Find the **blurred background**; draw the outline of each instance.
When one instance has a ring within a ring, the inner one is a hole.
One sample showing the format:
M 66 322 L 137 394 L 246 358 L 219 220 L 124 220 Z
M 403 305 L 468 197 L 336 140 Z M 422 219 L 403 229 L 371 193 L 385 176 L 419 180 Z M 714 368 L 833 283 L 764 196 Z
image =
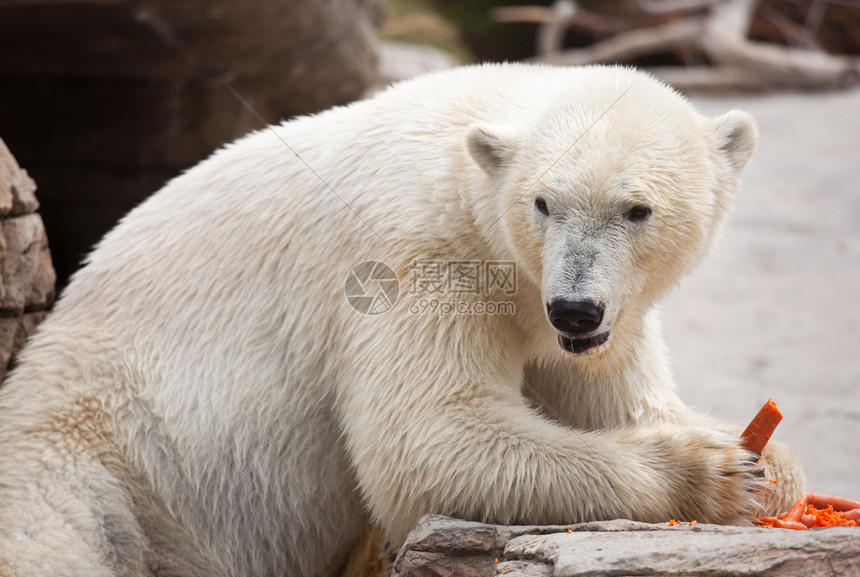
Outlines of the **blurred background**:
M 36 184 L 59 290 L 99 238 L 141 200 L 224 143 L 267 124 L 362 98 L 392 82 L 428 71 L 476 62 L 521 60 L 569 65 L 616 62 L 643 67 L 690 96 L 704 113 L 715 115 L 737 106 L 753 113 L 761 124 L 761 143 L 720 248 L 695 276 L 685 280 L 664 306 L 666 333 L 682 397 L 719 417 L 745 424 L 768 397 L 779 401 L 786 417 L 777 434 L 796 447 L 810 474 L 810 489 L 860 498 L 860 189 L 860 4 L 860 0 L 589 0 L 552 2 L 401 0 L 0 0 L 0 138 Z

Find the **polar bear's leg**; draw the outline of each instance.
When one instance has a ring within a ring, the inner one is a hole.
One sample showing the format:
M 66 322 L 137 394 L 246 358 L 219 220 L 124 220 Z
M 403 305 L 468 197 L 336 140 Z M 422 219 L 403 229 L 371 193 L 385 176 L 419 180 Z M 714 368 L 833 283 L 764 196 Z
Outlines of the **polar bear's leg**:
M 359 383 L 346 382 L 343 395 L 345 432 L 360 484 L 370 511 L 395 542 L 401 539 L 424 513 L 438 513 L 498 523 L 566 523 L 622 517 L 655 523 L 672 517 L 726 523 L 742 518 L 754 506 L 754 489 L 761 484 L 754 455 L 740 448 L 735 436 L 705 428 L 667 423 L 605 431 L 579 431 L 542 417 L 525 404 L 517 378 L 505 379 L 503 368 L 481 380 L 475 375 L 446 375 L 437 370 L 433 382 L 392 382 L 384 398 L 350 393 L 367 389 Z M 388 441 L 379 442 L 380 432 Z
M 4 468 L 6 478 L 0 481 L 0 517 L 5 521 L 0 530 L 0 575 L 22 577 L 53 575 L 92 577 L 127 575 L 132 576 L 147 575 L 143 551 L 146 542 L 117 482 L 100 463 L 83 458 L 59 455 L 48 446 L 40 454 L 28 453 L 20 455 L 16 469 Z
M 228 573 L 188 532 L 155 495 L 150 485 L 113 454 L 91 455 L 58 451 L 55 446 L 38 444 L 38 437 L 10 443 L 0 449 L 0 465 L 16 459 L 16 467 L 0 467 L 0 513 L 0 577 L 40 577 L 48 575 L 61 575 L 65 577 L 148 577 L 154 574 L 179 575 L 186 577 L 222 577 Z
M 151 540 L 140 526 L 139 504 L 146 493 L 132 490 L 145 485 L 135 483 L 133 472 L 115 439 L 114 430 L 102 400 L 93 394 L 71 393 L 32 379 L 26 387 L 9 382 L 0 393 L 0 520 L 0 575 L 22 577 L 53 575 L 71 576 L 148 576 L 154 559 L 151 553 Z

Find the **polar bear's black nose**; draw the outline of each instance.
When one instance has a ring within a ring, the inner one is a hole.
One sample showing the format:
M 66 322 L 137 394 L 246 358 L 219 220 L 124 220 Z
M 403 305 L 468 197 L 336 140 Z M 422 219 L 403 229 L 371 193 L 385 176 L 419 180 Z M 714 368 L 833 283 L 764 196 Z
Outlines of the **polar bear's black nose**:
M 569 334 L 584 334 L 596 330 L 602 321 L 604 311 L 604 307 L 590 301 L 571 301 L 558 299 L 551 302 L 547 307 L 551 324 L 559 331 Z

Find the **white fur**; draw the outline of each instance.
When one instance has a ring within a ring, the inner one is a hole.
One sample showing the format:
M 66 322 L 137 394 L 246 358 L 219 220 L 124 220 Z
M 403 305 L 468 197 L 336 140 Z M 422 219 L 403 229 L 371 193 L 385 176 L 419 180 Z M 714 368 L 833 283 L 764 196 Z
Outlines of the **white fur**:
M 160 570 L 185 575 L 334 575 L 371 519 L 397 542 L 423 513 L 434 512 L 496 522 L 560 523 L 619 517 L 661 522 L 671 517 L 728 523 L 748 514 L 756 481 L 735 436 L 687 410 L 674 392 L 653 305 L 711 247 L 756 140 L 751 118 L 736 111 L 716 121 L 699 116 L 684 99 L 643 73 L 621 68 L 562 69 L 519 65 L 487 65 L 434 74 L 395 86 L 373 99 L 282 124 L 239 140 L 174 180 L 126 217 L 97 247 L 38 332 L 0 394 L 0 575 L 148 575 Z M 516 315 L 443 316 L 408 312 L 419 297 L 408 293 L 408 269 L 415 260 L 517 261 Z M 600 354 L 572 358 L 561 353 L 543 307 L 553 295 L 591 296 L 606 302 L 611 340 Z M 344 299 L 344 279 L 355 263 L 382 260 L 401 275 L 401 297 L 390 311 L 376 316 L 359 315 Z M 653 218 L 638 228 L 623 222 L 623 209 L 638 198 L 654 206 Z M 544 219 L 533 208 L 536 194 L 546 196 L 554 215 Z

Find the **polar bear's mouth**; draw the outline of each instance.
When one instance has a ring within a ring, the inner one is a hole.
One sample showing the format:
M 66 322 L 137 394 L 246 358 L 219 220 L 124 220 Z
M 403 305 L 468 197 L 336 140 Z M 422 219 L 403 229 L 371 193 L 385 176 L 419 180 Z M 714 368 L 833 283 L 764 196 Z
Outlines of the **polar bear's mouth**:
M 604 344 L 608 341 L 610 335 L 609 331 L 591 337 L 578 339 L 567 337 L 561 334 L 558 335 L 558 341 L 561 348 L 565 351 L 569 353 L 578 355 L 583 354 L 593 354 L 599 352 Z

